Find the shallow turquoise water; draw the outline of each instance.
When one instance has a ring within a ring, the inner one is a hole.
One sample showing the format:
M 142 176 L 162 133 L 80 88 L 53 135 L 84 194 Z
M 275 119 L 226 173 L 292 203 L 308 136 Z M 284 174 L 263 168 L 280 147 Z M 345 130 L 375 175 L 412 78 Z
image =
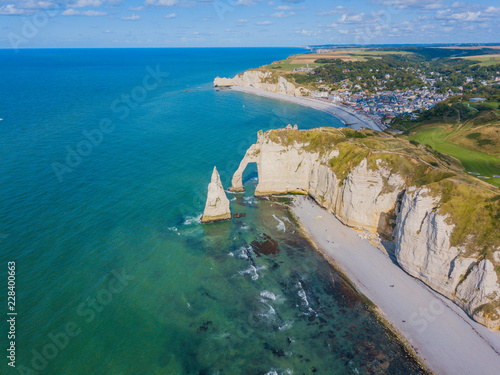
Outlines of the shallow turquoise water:
M 246 213 L 245 218 L 203 226 L 199 222 L 213 165 L 217 165 L 226 188 L 245 151 L 255 141 L 257 131 L 297 124 L 302 129 L 325 125 L 340 126 L 340 122 L 326 114 L 286 103 L 210 88 L 214 76 L 228 76 L 299 51 L 291 49 L 156 49 L 148 50 L 52 50 L 0 51 L 0 189 L 0 227 L 1 263 L 6 273 L 6 261 L 17 261 L 17 369 L 36 369 L 41 374 L 298 374 L 416 374 L 420 371 L 356 295 L 300 234 L 284 206 L 276 200 L 253 199 L 256 173 L 251 168 L 245 173 L 246 193 L 231 196 L 233 212 Z M 271 248 L 271 254 L 259 254 L 259 246 L 267 240 Z M 165 72 L 157 81 L 144 78 L 152 71 Z M 97 135 L 101 120 L 108 124 L 107 132 Z M 3 360 L 1 372 L 12 373 Z M 6 285 L 0 285 L 1 296 L 6 296 Z

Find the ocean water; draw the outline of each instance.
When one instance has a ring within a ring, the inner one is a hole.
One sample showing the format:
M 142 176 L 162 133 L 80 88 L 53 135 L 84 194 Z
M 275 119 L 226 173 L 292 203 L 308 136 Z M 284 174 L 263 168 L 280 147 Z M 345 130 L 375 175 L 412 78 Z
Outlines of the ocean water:
M 303 129 L 327 125 L 340 127 L 340 121 L 324 113 L 286 103 L 211 88 L 214 76 L 227 76 L 283 58 L 300 49 L 264 49 L 26 50 L 18 52 L 0 51 L 0 271 L 2 311 L 7 311 L 7 262 L 16 261 L 16 370 L 9 368 L 3 355 L 1 373 L 72 375 L 207 374 L 420 374 L 421 370 L 354 291 L 312 247 L 301 234 L 286 208 L 287 198 L 255 199 L 252 194 L 257 182 L 255 166 L 244 174 L 246 193 L 230 195 L 233 213 L 247 213 L 243 218 L 207 225 L 199 223 L 213 166 L 217 165 L 225 188 L 247 148 L 256 140 L 256 132 L 296 124 Z M 1 337 L 3 353 L 7 347 L 7 322 L 3 322 Z

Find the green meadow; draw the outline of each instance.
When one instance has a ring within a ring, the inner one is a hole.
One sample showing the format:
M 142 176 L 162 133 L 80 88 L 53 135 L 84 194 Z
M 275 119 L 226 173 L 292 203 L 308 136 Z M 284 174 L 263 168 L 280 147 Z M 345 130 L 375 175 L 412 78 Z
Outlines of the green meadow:
M 482 176 L 491 178 L 484 180 L 500 187 L 500 178 L 493 178 L 494 175 L 500 175 L 500 157 L 489 155 L 485 153 L 471 149 L 463 147 L 447 141 L 450 136 L 441 127 L 436 128 L 418 130 L 418 133 L 409 137 L 409 139 L 414 140 L 420 143 L 429 145 L 436 151 L 450 155 L 460 160 L 465 169 L 469 172 L 479 173 Z

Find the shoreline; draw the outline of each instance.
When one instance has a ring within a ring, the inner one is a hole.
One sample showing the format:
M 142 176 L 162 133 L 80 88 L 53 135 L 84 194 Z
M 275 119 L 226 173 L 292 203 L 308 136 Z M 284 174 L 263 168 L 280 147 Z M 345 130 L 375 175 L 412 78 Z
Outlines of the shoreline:
M 371 119 L 365 116 L 356 113 L 352 113 L 337 104 L 316 99 L 304 97 L 297 97 L 280 93 L 271 92 L 261 89 L 251 87 L 233 86 L 228 89 L 235 91 L 255 95 L 272 99 L 285 101 L 307 107 L 328 113 L 338 118 L 348 127 L 357 130 L 363 127 L 375 130 L 381 131 L 384 130 Z
M 290 210 L 313 245 L 335 268 L 339 268 L 362 295 L 374 304 L 378 313 L 419 358 L 421 363 L 437 374 L 473 374 L 492 375 L 497 374 L 500 367 L 500 332 L 493 332 L 471 319 L 455 304 L 450 300 L 433 291 L 422 282 L 407 274 L 384 253 L 366 239 L 362 239 L 353 229 L 344 225 L 332 214 L 328 212 L 309 197 L 296 196 Z

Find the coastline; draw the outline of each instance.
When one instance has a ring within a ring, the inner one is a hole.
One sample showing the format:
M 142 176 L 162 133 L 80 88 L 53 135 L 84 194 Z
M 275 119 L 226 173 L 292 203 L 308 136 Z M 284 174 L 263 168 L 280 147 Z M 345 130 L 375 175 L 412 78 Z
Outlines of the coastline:
M 317 99 L 302 97 L 297 97 L 280 93 L 277 93 L 251 87 L 235 86 L 228 88 L 234 91 L 257 95 L 263 97 L 290 102 L 296 104 L 318 110 L 328 113 L 340 119 L 344 124 L 344 125 L 356 130 L 363 127 L 375 130 L 382 131 L 381 127 L 368 117 L 355 113 L 351 113 L 342 107 L 333 103 L 328 102 Z
M 365 239 L 360 238 L 353 229 L 344 225 L 333 215 L 318 205 L 311 197 L 296 196 L 291 211 L 317 249 L 346 275 L 360 293 L 377 306 L 378 312 L 401 337 L 411 346 L 424 364 L 437 374 L 497 374 L 500 363 L 500 332 L 493 332 L 469 318 L 459 307 L 444 297 L 433 291 L 420 281 L 407 274 L 384 253 Z

